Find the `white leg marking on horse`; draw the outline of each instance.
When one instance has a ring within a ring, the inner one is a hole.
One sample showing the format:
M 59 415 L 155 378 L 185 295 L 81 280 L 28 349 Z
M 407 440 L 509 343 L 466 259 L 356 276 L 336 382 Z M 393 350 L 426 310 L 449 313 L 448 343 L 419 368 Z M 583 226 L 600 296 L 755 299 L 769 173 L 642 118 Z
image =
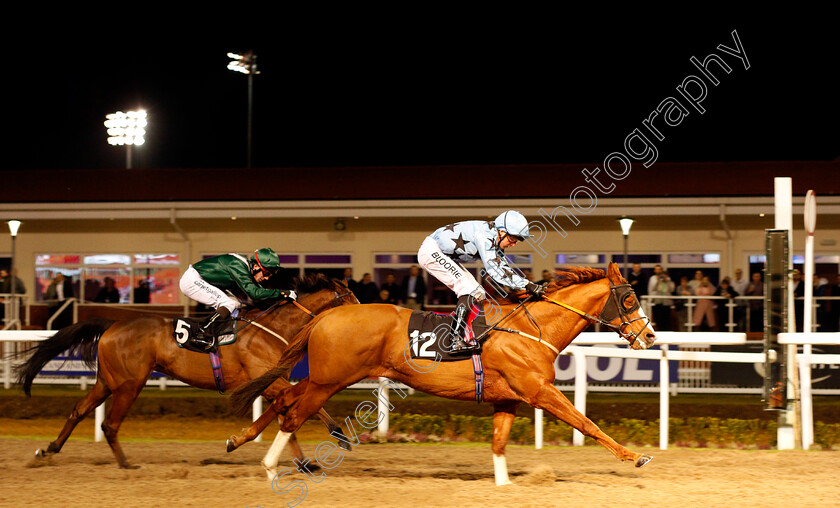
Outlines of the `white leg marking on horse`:
M 495 482 L 497 486 L 506 485 L 512 484 L 509 479 L 506 462 L 506 457 L 503 455 L 499 455 L 493 454 L 493 458 L 495 477 Z
M 279 461 L 279 458 L 282 452 L 289 440 L 292 434 L 287 432 L 279 431 L 263 460 L 262 465 L 266 471 L 269 481 L 272 481 L 277 472 L 276 467 Z

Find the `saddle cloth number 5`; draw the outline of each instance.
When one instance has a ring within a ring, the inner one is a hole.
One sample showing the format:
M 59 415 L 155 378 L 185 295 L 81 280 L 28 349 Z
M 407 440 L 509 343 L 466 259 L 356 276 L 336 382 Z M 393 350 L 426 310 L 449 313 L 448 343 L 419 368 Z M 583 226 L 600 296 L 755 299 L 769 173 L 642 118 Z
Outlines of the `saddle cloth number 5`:
M 188 323 L 184 321 L 179 319 L 176 323 L 175 332 L 175 337 L 177 342 L 182 345 L 186 343 L 190 335 L 190 327 Z

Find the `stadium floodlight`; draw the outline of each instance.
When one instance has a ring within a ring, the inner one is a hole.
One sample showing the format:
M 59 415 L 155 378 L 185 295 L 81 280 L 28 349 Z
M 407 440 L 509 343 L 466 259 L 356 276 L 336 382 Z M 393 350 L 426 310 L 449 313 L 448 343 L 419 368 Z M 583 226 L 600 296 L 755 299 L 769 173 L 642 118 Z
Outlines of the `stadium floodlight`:
M 245 74 L 259 74 L 256 63 L 257 56 L 251 51 L 249 51 L 242 55 L 230 52 L 226 55 L 233 60 L 228 63 L 227 69 Z
M 227 64 L 227 68 L 233 71 L 242 73 L 248 75 L 247 124 L 247 167 L 251 169 L 252 161 L 252 147 L 253 105 L 253 76 L 258 73 L 256 61 L 257 57 L 252 50 L 242 54 L 228 52 L 227 56 L 233 60 Z
M 109 144 L 118 146 L 127 145 L 141 145 L 145 143 L 145 128 L 147 125 L 147 113 L 143 110 L 125 112 L 119 111 L 106 115 L 106 120 L 104 123 L 107 129 L 108 139 Z
M 144 145 L 147 123 L 147 116 L 146 111 L 142 110 L 124 112 L 120 111 L 106 115 L 106 119 L 104 123 L 107 130 L 109 144 L 115 146 L 126 146 L 126 167 L 131 169 L 131 146 Z

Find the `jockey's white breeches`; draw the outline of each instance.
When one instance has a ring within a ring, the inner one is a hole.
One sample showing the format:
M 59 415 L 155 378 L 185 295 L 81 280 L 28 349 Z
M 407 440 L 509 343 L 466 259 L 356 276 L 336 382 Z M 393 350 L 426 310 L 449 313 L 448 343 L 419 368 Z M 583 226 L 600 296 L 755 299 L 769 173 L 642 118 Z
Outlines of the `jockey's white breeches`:
M 198 272 L 190 265 L 186 272 L 181 277 L 179 286 L 183 294 L 196 301 L 216 309 L 223 307 L 227 308 L 231 313 L 241 306 L 240 302 L 232 298 L 219 289 L 203 280 Z
M 472 274 L 457 262 L 443 253 L 435 240 L 428 236 L 423 242 L 418 252 L 418 259 L 420 266 L 453 291 L 460 297 L 466 295 L 472 295 L 478 302 L 486 297 L 484 290 Z

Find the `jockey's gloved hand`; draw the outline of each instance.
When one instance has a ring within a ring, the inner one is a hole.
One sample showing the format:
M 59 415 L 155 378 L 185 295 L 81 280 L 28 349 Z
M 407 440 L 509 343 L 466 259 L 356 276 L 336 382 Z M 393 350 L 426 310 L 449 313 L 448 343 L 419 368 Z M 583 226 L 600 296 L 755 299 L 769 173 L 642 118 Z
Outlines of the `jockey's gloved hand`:
M 530 294 L 541 297 L 545 295 L 545 288 L 543 285 L 534 283 L 532 282 L 528 282 L 525 288 Z
M 282 298 L 290 300 L 296 300 L 297 296 L 295 291 L 293 290 L 280 290 L 280 294 Z

